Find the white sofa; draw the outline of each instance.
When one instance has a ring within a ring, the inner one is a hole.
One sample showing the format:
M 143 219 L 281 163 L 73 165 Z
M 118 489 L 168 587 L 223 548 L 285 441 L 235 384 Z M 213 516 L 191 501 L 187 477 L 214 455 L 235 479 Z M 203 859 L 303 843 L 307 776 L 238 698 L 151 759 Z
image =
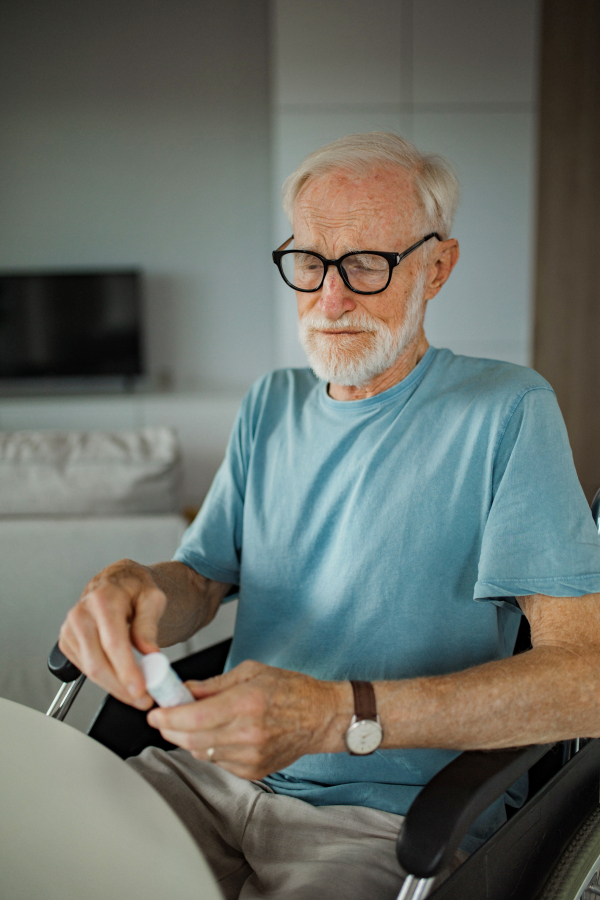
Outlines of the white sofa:
M 59 684 L 47 670 L 46 660 L 67 611 L 76 602 L 88 580 L 103 567 L 125 556 L 146 564 L 171 558 L 188 523 L 178 512 L 179 451 L 174 433 L 166 429 L 145 429 L 140 432 L 109 434 L 73 432 L 36 432 L 0 433 L 0 695 L 45 712 Z M 236 603 L 225 604 L 213 624 L 185 644 L 170 649 L 172 659 L 231 635 L 235 619 Z M 67 721 L 85 730 L 103 694 L 94 685 L 86 684 Z

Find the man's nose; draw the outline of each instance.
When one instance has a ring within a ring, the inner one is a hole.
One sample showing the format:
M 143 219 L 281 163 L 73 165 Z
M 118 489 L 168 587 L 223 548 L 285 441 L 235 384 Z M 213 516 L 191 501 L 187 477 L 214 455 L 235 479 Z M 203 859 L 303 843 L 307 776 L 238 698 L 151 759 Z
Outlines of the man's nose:
M 327 316 L 331 318 L 337 318 L 345 312 L 354 309 L 356 305 L 352 292 L 346 285 L 336 267 L 330 265 L 327 271 L 325 279 L 319 293 L 320 294 L 318 304 L 322 312 Z

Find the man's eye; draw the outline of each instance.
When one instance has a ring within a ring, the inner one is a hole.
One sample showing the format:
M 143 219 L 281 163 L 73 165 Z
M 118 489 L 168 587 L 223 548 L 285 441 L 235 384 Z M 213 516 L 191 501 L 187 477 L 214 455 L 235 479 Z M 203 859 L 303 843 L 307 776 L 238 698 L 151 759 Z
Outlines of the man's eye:
M 363 263 L 353 263 L 348 267 L 348 271 L 355 274 L 360 275 L 378 274 L 383 270 L 382 267 L 367 264 Z
M 302 258 L 296 259 L 296 267 L 304 271 L 308 271 L 315 270 L 321 267 L 321 263 L 318 259 L 314 258 L 300 257 Z
M 349 268 L 353 271 L 364 274 L 377 273 L 387 270 L 387 264 L 384 259 L 376 256 L 361 256 L 357 257 L 351 258 L 348 263 Z

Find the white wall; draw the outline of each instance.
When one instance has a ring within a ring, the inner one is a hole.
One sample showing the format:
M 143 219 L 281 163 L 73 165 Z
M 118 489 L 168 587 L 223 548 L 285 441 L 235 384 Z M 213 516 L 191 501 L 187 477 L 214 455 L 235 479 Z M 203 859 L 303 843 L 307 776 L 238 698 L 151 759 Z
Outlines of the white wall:
M 325 143 L 352 132 L 383 130 L 400 133 L 424 149 L 442 152 L 456 165 L 463 187 L 463 199 L 454 231 L 463 251 L 459 265 L 428 311 L 426 325 L 430 343 L 473 355 L 488 356 L 526 364 L 530 361 L 535 133 L 536 123 L 536 56 L 539 13 L 537 0 L 369 0 L 368 5 L 358 0 L 273 0 L 271 49 L 273 70 L 273 213 L 274 247 L 291 234 L 278 200 L 279 185 L 307 153 Z M 297 340 L 293 293 L 274 275 L 279 365 L 305 365 Z
M 101 0 L 21 0 L 0 5 L 0 268 L 141 266 L 146 273 L 148 363 L 154 376 L 171 374 L 175 389 L 243 388 L 274 363 L 270 268 L 270 168 L 267 29 L 268 0 Z
M 456 228 L 463 252 L 459 265 L 427 314 L 430 341 L 463 352 L 525 362 L 529 360 L 534 136 L 536 120 L 536 49 L 539 0 L 343 0 L 126 0 L 46 0 L 22 0 L 0 6 L 0 268 L 141 265 L 148 275 L 148 358 L 153 375 L 172 371 L 175 393 L 144 398 L 99 398 L 0 402 L 0 428 L 126 428 L 163 423 L 177 426 L 184 445 L 186 472 L 183 500 L 191 505 L 201 500 L 221 456 L 238 399 L 253 379 L 275 365 L 305 365 L 296 337 L 294 298 L 270 261 L 269 250 L 291 234 L 277 200 L 282 180 L 308 152 L 346 133 L 376 129 L 398 131 L 425 148 L 446 153 L 458 167 L 465 193 Z

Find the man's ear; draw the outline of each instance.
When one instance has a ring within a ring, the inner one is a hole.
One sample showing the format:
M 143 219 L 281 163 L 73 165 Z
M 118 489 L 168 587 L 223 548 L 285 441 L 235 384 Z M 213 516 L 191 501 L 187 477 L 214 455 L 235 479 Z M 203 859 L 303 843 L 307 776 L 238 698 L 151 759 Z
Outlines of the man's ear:
M 458 241 L 453 237 L 438 244 L 436 248 L 436 252 L 430 264 L 430 279 L 426 286 L 424 297 L 427 300 L 433 298 L 439 291 L 450 275 L 459 258 L 460 253 Z

